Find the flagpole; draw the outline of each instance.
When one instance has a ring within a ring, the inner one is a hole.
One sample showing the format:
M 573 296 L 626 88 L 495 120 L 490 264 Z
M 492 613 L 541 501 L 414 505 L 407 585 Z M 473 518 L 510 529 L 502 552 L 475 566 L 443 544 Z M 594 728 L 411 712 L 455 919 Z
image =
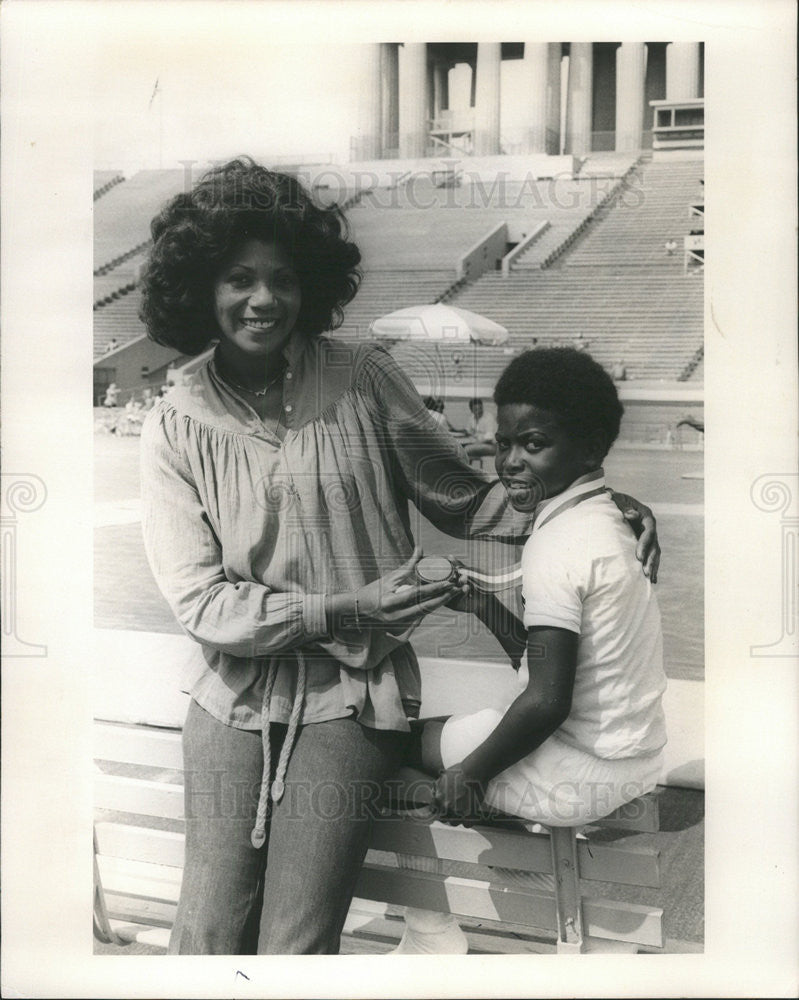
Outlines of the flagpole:
M 159 88 L 158 99 L 159 97 L 159 169 L 163 170 L 163 93 L 162 88 Z

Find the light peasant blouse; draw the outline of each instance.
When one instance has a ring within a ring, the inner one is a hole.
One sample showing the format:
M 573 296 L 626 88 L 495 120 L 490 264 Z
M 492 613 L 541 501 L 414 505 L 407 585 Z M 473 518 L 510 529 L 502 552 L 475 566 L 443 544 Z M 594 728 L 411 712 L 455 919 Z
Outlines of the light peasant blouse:
M 529 519 L 512 511 L 500 487 L 469 466 L 458 443 L 432 419 L 410 381 L 383 348 L 295 334 L 284 352 L 287 364 L 282 395 L 287 432 L 282 442 L 233 388 L 223 381 L 213 358 L 149 412 L 142 430 L 142 518 L 146 552 L 157 583 L 184 630 L 201 645 L 206 665 L 190 694 L 219 721 L 244 729 L 261 729 L 264 680 L 270 663 L 277 659 L 277 673 L 269 705 L 269 720 L 288 723 L 296 689 L 298 649 L 305 656 L 307 675 L 301 723 L 312 723 L 354 714 L 366 726 L 407 731 L 409 718 L 418 715 L 421 696 L 418 663 L 406 636 L 375 628 L 331 634 L 325 616 L 325 594 L 356 590 L 406 561 L 412 554 L 414 527 L 410 502 L 439 529 L 456 536 L 483 537 L 516 544 L 530 531 Z

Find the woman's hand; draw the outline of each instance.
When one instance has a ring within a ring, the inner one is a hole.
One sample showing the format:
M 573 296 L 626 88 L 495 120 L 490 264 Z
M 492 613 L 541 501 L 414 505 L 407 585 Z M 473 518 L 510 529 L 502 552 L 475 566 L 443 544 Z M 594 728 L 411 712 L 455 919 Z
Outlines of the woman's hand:
M 446 604 L 462 587 L 457 581 L 444 581 L 426 584 L 419 582 L 415 575 L 415 568 L 424 553 L 417 547 L 408 561 L 399 568 L 368 584 L 351 594 L 332 595 L 330 599 L 332 612 L 341 625 L 358 629 L 369 627 L 395 628 L 414 625 L 432 611 Z
M 464 772 L 463 765 L 459 763 L 443 771 L 439 776 L 434 787 L 433 804 L 438 818 L 447 822 L 464 822 L 468 825 L 477 821 L 480 817 L 483 807 L 484 792 L 479 783 Z
M 643 565 L 643 571 L 645 576 L 649 577 L 652 583 L 656 583 L 661 553 L 657 533 L 655 517 L 651 509 L 646 505 L 626 494 L 611 491 L 612 498 L 637 537 L 636 557 Z

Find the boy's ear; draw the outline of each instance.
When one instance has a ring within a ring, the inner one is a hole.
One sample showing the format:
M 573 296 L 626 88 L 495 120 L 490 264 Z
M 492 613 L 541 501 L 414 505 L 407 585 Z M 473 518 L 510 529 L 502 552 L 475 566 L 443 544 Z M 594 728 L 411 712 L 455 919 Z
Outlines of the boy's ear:
M 600 468 L 608 450 L 604 432 L 599 429 L 595 429 L 588 434 L 584 440 L 584 447 L 583 449 L 587 466 L 592 471 Z

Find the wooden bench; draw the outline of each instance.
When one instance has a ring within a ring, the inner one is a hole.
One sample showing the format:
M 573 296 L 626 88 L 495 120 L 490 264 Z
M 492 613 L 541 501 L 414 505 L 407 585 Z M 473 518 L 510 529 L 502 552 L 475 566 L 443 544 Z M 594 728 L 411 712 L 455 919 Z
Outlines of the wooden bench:
M 429 796 L 431 781 L 415 772 L 406 772 L 404 785 L 397 782 L 397 795 L 412 790 L 401 804 L 393 804 L 375 824 L 372 840 L 345 928 L 342 950 L 350 952 L 388 951 L 403 932 L 402 907 L 407 905 L 456 914 L 466 932 L 472 952 L 495 953 L 541 951 L 575 952 L 656 950 L 663 947 L 662 909 L 585 893 L 581 880 L 625 886 L 660 887 L 659 852 L 648 842 L 658 827 L 657 797 L 653 794 L 636 800 L 581 834 L 568 827 L 531 833 L 514 820 L 497 821 L 467 828 L 419 818 L 419 810 L 406 810 Z M 135 941 L 165 948 L 174 918 L 183 868 L 183 804 L 181 732 L 177 729 L 99 720 L 95 722 L 95 885 L 94 930 L 99 941 L 121 944 Z M 397 866 L 396 853 L 441 859 L 440 872 L 420 871 Z M 496 872 L 496 868 L 533 873 L 534 886 L 517 884 Z M 608 830 L 623 831 L 610 841 Z

